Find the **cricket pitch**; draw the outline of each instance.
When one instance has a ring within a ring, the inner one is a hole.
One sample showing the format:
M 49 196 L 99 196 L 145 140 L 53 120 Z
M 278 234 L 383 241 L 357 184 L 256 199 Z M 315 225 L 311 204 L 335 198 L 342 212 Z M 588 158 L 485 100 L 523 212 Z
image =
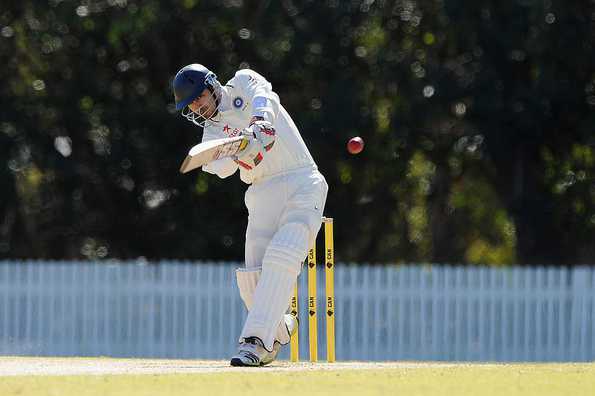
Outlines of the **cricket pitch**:
M 595 363 L 525 364 L 391 362 L 373 363 L 369 362 L 307 363 L 276 362 L 270 366 L 259 368 L 232 368 L 226 361 L 141 359 L 0 357 L 0 396 L 21 395 L 31 396 L 44 395 L 76 396 L 121 395 L 132 396 L 149 395 L 172 396 L 199 395 L 281 395 L 285 396 L 298 395 L 405 395 L 409 396 L 426 395 L 512 396 L 591 395 L 595 386 Z

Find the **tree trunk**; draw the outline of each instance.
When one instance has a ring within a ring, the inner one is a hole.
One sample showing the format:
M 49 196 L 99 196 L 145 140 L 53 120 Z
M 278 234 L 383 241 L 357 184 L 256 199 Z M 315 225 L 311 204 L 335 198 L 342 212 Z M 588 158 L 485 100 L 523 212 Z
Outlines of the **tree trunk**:
M 553 219 L 555 215 L 554 200 L 552 193 L 546 190 L 542 182 L 542 173 L 543 165 L 535 148 L 529 145 L 519 145 L 515 150 L 512 177 L 510 181 L 510 209 L 516 229 L 517 244 L 516 252 L 519 263 L 525 265 L 565 265 L 574 261 L 574 254 L 565 250 L 565 237 L 563 231 Z

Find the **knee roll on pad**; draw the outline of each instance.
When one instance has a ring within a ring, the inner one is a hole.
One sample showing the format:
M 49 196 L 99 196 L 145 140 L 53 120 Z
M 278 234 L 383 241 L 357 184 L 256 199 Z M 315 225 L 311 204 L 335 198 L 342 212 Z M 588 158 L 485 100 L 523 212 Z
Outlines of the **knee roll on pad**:
M 263 267 L 270 265 L 283 268 L 287 271 L 294 272 L 297 276 L 301 269 L 302 263 L 306 256 L 310 239 L 310 230 L 306 224 L 294 222 L 283 225 L 274 236 L 266 250 L 263 260 Z
M 285 216 L 286 220 L 290 223 L 297 223 L 302 224 L 307 227 L 310 237 L 317 235 L 320 228 L 322 222 L 322 218 L 321 213 L 314 210 L 305 210 L 296 210 L 292 211 Z

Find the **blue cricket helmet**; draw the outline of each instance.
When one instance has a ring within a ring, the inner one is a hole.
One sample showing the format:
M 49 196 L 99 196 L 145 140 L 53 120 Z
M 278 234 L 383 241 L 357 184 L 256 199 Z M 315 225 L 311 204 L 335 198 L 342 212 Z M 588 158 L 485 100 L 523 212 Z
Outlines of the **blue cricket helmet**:
M 176 105 L 176 110 L 182 110 L 200 96 L 203 91 L 208 88 L 212 91 L 217 87 L 213 85 L 218 84 L 216 75 L 201 64 L 190 64 L 179 70 L 174 79 L 172 84 Z

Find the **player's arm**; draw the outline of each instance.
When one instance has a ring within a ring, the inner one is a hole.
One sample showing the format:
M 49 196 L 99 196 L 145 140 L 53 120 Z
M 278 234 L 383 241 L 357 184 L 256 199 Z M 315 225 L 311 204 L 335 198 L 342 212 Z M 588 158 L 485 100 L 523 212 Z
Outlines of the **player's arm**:
M 221 178 L 225 178 L 231 176 L 237 171 L 238 167 L 238 163 L 232 158 L 228 157 L 219 159 L 202 166 L 202 170 L 208 173 L 215 174 Z M 210 128 L 206 126 L 203 131 L 202 143 L 210 140 L 217 139 L 223 137 L 218 134 Z
M 238 157 L 240 166 L 250 169 L 256 166 L 263 160 L 265 153 L 269 151 L 273 148 L 276 137 L 276 132 L 273 124 L 276 118 L 279 107 L 279 98 L 272 90 L 271 84 L 263 77 L 257 73 L 251 70 L 239 70 L 234 77 L 234 83 L 244 94 L 248 98 L 252 104 L 250 125 L 245 129 L 243 133 L 254 138 L 247 150 Z
M 234 77 L 234 83 L 244 94 L 251 102 L 253 120 L 260 120 L 269 122 L 270 124 L 274 124 L 279 110 L 279 96 L 273 91 L 272 86 L 263 76 L 249 69 L 244 69 L 237 72 Z

